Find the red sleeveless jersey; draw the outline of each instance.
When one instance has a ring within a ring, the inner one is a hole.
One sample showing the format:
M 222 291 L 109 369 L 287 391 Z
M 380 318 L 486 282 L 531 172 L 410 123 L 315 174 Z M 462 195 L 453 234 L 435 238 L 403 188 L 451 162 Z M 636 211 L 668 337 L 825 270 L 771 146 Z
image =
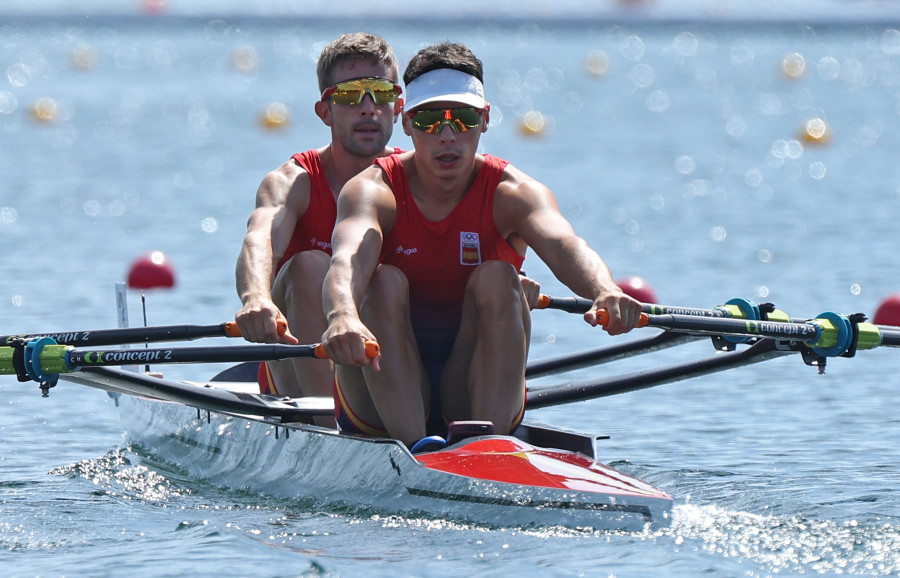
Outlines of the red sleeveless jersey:
M 447 217 L 438 222 L 430 221 L 421 213 L 412 196 L 401 162 L 397 156 L 379 158 L 375 161 L 383 170 L 393 190 L 397 206 L 397 221 L 384 239 L 381 254 L 381 262 L 399 267 L 409 281 L 411 306 L 414 317 L 424 321 L 428 319 L 458 320 L 468 278 L 476 266 L 487 260 L 499 260 L 509 262 L 519 271 L 524 260 L 497 230 L 493 215 L 494 195 L 508 161 L 484 154 L 485 161 L 473 183 L 460 202 Z
M 331 238 L 336 220 L 337 210 L 335 196 L 331 190 L 324 172 L 318 150 L 314 149 L 293 155 L 292 159 L 310 175 L 310 199 L 306 212 L 297 222 L 285 253 L 277 264 L 276 273 L 293 256 L 297 253 L 310 250 L 319 250 L 332 255 Z M 392 154 L 401 154 L 402 150 L 395 147 Z
M 335 198 L 326 179 L 319 154 L 317 150 L 311 150 L 295 154 L 291 158 L 310 175 L 310 195 L 308 208 L 298 221 L 292 234 L 288 247 L 277 265 L 276 272 L 293 256 L 301 251 L 319 250 L 331 255 L 331 238 L 336 219 L 337 209 Z

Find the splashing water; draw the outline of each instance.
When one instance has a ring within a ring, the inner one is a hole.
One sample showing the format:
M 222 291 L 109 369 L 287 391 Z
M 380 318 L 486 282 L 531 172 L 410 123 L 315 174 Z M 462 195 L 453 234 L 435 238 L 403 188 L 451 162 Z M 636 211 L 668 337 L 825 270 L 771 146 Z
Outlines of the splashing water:
M 711 554 L 734 558 L 749 559 L 769 568 L 774 572 L 807 572 L 870 575 L 890 575 L 900 572 L 900 526 L 891 523 L 848 521 L 844 522 L 808 520 L 801 516 L 765 516 L 725 510 L 714 505 L 679 505 L 673 509 L 673 525 L 658 534 L 673 537 L 678 548 L 699 548 Z

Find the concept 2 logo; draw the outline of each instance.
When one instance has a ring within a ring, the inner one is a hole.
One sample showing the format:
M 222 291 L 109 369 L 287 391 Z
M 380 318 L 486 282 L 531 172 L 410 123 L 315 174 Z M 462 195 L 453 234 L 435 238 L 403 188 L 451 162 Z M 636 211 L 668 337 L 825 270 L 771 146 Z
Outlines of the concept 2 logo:
M 170 360 L 173 354 L 172 350 L 158 350 L 140 351 L 136 350 L 134 351 L 87 351 L 82 356 L 84 363 L 96 365 L 109 364 L 139 362 L 157 362 Z

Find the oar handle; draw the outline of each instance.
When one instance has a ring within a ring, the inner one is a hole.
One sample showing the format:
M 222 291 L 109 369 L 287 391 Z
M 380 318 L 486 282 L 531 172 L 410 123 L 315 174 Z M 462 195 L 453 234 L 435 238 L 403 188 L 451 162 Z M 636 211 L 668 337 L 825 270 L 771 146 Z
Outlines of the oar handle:
M 380 345 L 375 341 L 365 341 L 364 345 L 365 347 L 365 354 L 367 358 L 373 358 L 377 356 L 380 351 Z M 314 348 L 314 357 L 321 359 L 328 359 L 328 356 L 322 344 L 317 344 Z
M 605 326 L 609 323 L 609 312 L 605 309 L 598 310 L 598 315 L 597 319 L 598 325 Z M 648 325 L 650 320 L 647 314 L 641 313 L 640 317 L 636 326 L 637 327 L 644 327 Z
M 224 335 L 228 337 L 243 337 L 237 323 L 233 321 L 222 323 Z M 276 330 L 278 335 L 281 336 L 287 332 L 288 328 L 288 324 L 286 320 L 282 318 L 276 319 Z
M 585 313 L 593 306 L 593 302 L 587 299 L 576 297 L 555 297 L 544 294 L 541 294 L 535 307 L 537 309 L 553 309 L 565 311 L 571 313 Z

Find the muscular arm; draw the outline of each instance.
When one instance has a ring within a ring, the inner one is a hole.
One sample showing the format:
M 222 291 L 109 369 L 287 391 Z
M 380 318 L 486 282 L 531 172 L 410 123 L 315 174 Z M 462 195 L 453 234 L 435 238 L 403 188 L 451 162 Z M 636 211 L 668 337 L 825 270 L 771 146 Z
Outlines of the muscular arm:
M 291 160 L 265 176 L 257 191 L 256 206 L 249 218 L 248 225 L 236 266 L 236 288 L 243 305 L 235 318 L 243 336 L 250 341 L 263 342 L 285 341 L 289 343 L 296 343 L 296 339 L 289 333 L 280 339 L 276 331 L 276 320 L 284 316 L 272 300 L 271 290 L 275 273 L 275 266 L 286 250 L 297 222 L 308 206 L 310 185 L 307 173 Z
M 495 200 L 495 220 L 501 233 L 514 243 L 523 242 L 534 250 L 559 280 L 577 294 L 594 301 L 594 306 L 585 316 L 585 320 L 592 325 L 597 325 L 597 309 L 606 309 L 610 315 L 610 322 L 605 329 L 611 334 L 625 333 L 636 325 L 641 309 L 640 303 L 623 293 L 616 283 L 606 263 L 581 237 L 577 236 L 571 224 L 562 216 L 554 196 L 548 188 L 514 168 L 509 166 L 506 177 L 498 188 Z
M 323 287 L 323 308 L 329 325 L 322 340 L 329 357 L 337 364 L 364 365 L 372 361 L 364 356 L 363 340 L 375 340 L 374 336 L 359 318 L 359 307 L 379 260 L 384 234 L 393 224 L 396 212 L 394 197 L 389 187 L 383 182 L 380 167 L 371 167 L 349 181 L 339 195 L 337 220 L 332 239 L 332 259 Z

